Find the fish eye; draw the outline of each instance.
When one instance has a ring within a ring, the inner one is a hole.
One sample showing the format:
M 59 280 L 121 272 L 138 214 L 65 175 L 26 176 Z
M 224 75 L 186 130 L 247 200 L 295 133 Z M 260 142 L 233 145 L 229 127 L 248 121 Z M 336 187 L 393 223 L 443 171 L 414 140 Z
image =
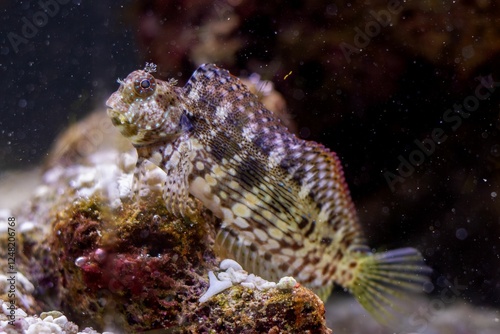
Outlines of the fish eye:
M 149 74 L 147 75 L 139 78 L 134 81 L 134 89 L 137 94 L 141 97 L 145 98 L 151 96 L 155 91 L 156 87 L 156 83 L 154 77 Z

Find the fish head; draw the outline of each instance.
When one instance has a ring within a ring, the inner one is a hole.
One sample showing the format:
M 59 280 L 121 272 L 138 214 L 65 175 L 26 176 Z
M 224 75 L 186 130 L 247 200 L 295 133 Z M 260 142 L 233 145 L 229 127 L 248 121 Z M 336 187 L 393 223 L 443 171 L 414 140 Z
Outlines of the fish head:
M 157 79 L 148 70 L 138 70 L 131 73 L 123 80 L 117 80 L 120 85 L 119 89 L 110 96 L 106 103 L 108 108 L 107 112 L 114 126 L 136 146 L 141 146 L 161 142 L 167 142 L 175 140 L 179 135 L 185 131 L 183 112 L 185 108 L 179 92 L 180 88 L 176 87 L 174 81 L 164 81 Z

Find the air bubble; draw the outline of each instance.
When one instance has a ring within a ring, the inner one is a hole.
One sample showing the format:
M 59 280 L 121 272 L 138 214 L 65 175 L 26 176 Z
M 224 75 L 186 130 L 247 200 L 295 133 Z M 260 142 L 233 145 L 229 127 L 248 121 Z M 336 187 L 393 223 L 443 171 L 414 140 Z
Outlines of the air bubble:
M 82 257 L 78 257 L 75 261 L 75 265 L 78 267 L 83 267 L 87 261 L 87 258 L 83 256 Z
M 27 105 L 27 101 L 24 99 L 22 99 L 18 101 L 18 106 L 21 108 L 25 108 Z
M 468 235 L 467 230 L 463 228 L 458 228 L 460 229 L 457 229 L 456 233 L 456 237 L 460 240 L 464 240 L 466 239 Z
M 94 254 L 95 260 L 101 263 L 105 260 L 106 256 L 106 251 L 101 248 L 97 248 Z
M 499 157 L 500 155 L 500 149 L 499 145 L 496 144 L 492 146 L 490 151 L 491 155 L 495 157 Z

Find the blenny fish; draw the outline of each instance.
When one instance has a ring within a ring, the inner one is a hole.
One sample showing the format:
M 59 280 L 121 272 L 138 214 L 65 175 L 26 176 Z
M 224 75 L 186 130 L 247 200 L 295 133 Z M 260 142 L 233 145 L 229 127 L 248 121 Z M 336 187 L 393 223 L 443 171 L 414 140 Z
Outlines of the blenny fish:
M 380 321 L 385 322 L 398 310 L 397 302 L 409 292 L 420 292 L 428 281 L 429 269 L 416 249 L 406 248 L 373 254 L 365 241 L 337 155 L 322 145 L 312 141 L 303 140 L 290 133 L 270 111 L 266 109 L 239 79 L 225 70 L 207 63 L 196 70 L 184 87 L 177 86 L 175 81 L 162 81 L 153 76 L 154 69 L 149 65 L 143 70 L 134 71 L 123 80 L 119 80 L 120 88 L 107 100 L 108 114 L 114 124 L 136 147 L 139 158 L 137 165 L 138 176 L 145 171 L 144 163 L 154 163 L 168 175 L 164 190 L 165 206 L 175 215 L 188 217 L 193 209 L 193 198 L 197 199 L 223 222 L 215 240 L 217 252 L 221 258 L 231 258 L 241 263 L 244 269 L 271 281 L 283 276 L 293 276 L 301 283 L 312 289 L 325 301 L 335 283 L 349 290 L 365 308 Z

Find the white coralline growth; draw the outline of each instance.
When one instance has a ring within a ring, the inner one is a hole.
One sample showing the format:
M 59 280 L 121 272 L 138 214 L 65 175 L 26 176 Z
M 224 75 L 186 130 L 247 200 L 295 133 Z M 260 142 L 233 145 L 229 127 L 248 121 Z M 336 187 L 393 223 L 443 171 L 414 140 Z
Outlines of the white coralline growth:
M 273 288 L 284 289 L 292 289 L 297 283 L 293 277 L 284 277 L 277 283 L 268 281 L 260 277 L 253 274 L 249 274 L 242 268 L 240 264 L 233 260 L 229 259 L 226 259 L 221 262 L 219 267 L 222 271 L 215 275 L 213 271 L 209 271 L 209 289 L 200 297 L 199 301 L 202 303 L 219 293 L 237 284 L 249 289 L 266 290 Z
M 233 285 L 231 281 L 221 280 L 220 280 L 214 275 L 213 271 L 209 271 L 208 276 L 209 274 L 209 288 L 199 299 L 199 301 L 203 303 L 213 296 L 229 288 Z
M 53 311 L 41 313 L 39 316 L 28 316 L 25 311 L 20 308 L 16 308 L 14 326 L 9 322 L 10 320 L 6 317 L 11 314 L 8 308 L 10 304 L 4 301 L 0 300 L 0 334 L 8 333 L 35 334 L 45 333 L 56 334 L 68 334 L 72 333 L 85 334 L 100 334 L 91 328 L 86 328 L 80 331 L 77 325 L 69 321 L 65 315 L 57 311 Z M 113 334 L 113 332 L 102 332 L 102 334 Z

